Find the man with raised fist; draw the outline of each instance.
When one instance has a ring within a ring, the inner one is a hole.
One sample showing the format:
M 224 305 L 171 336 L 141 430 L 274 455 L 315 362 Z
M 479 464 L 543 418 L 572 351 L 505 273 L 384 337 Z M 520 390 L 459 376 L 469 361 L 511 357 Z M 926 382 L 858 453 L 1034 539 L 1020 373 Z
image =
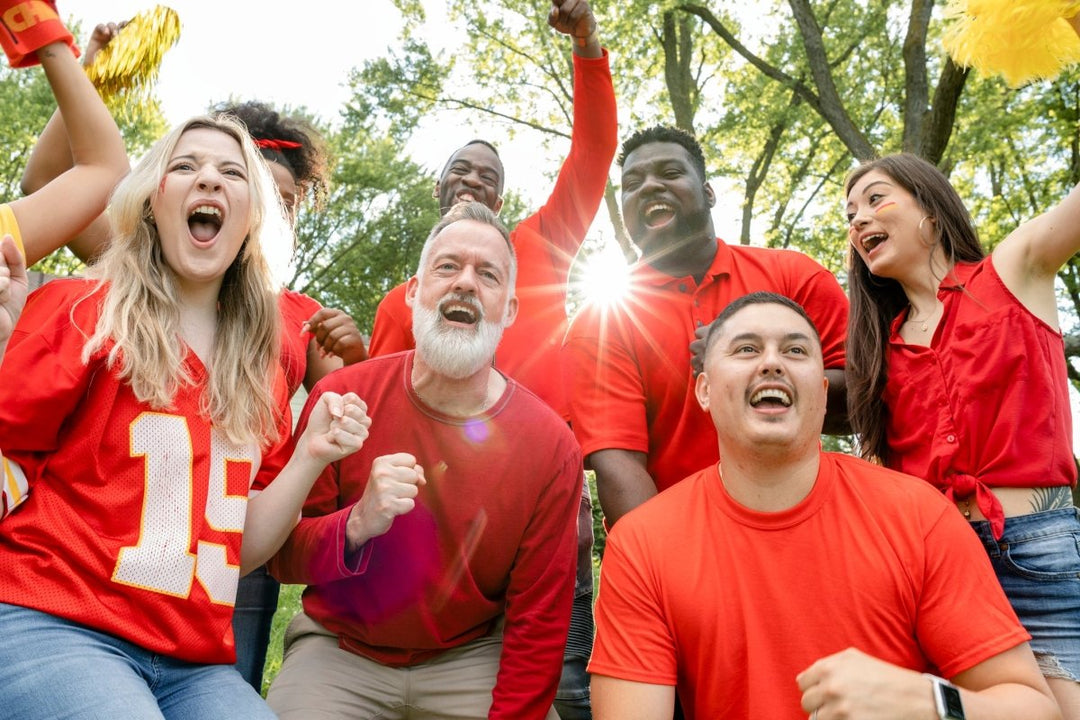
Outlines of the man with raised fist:
M 288 627 L 283 665 L 267 696 L 271 706 L 283 719 L 325 717 L 422 717 L 557 718 L 552 706 L 558 686 L 574 588 L 577 509 L 583 473 L 579 448 L 565 422 L 534 394 L 492 366 L 502 332 L 517 318 L 516 259 L 505 228 L 487 206 L 474 202 L 459 205 L 441 219 L 426 241 L 416 275 L 409 280 L 406 293 L 417 341 L 416 350 L 371 359 L 333 372 L 314 387 L 308 407 L 324 392 L 345 388 L 363 397 L 372 411 L 370 434 L 361 452 L 326 469 L 310 493 L 301 520 L 269 568 L 282 582 L 307 584 L 301 612 Z M 306 407 L 297 430 L 307 423 Z

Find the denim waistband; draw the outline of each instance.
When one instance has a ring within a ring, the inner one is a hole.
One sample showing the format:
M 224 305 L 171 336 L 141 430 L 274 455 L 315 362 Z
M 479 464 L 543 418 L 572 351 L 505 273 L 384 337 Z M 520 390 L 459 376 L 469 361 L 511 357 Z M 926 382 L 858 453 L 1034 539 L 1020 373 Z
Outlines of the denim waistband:
M 973 521 L 969 523 L 990 555 L 997 556 L 1009 543 L 1066 532 L 1076 531 L 1080 525 L 1080 511 L 1075 507 L 1067 507 L 1030 514 L 1006 517 L 1003 536 L 998 540 L 994 538 L 988 521 L 982 520 Z

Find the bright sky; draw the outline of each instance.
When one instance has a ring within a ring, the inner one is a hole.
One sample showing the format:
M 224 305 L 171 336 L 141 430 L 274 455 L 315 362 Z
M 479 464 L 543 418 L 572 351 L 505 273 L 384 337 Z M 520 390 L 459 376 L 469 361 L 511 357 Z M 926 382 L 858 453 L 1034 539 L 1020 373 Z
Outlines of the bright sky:
M 182 26 L 180 41 L 165 54 L 157 89 L 167 119 L 172 125 L 206 110 L 211 104 L 231 98 L 262 100 L 278 106 L 305 107 L 323 120 L 334 124 L 349 94 L 346 84 L 349 71 L 384 53 L 397 42 L 403 21 L 389 0 L 374 0 L 318 6 L 320 14 L 307 17 L 282 5 L 221 0 L 174 0 L 167 4 L 178 12 Z M 493 137 L 492 129 L 461 124 L 459 119 L 438 118 L 420 130 L 410 147 L 417 161 L 432 168 L 433 177 L 451 150 L 478 136 Z M 555 155 L 538 164 L 535 148 L 500 144 L 511 186 L 535 205 L 546 198 L 545 173 L 553 173 L 562 159 Z M 156 4 L 145 0 L 60 0 L 60 14 L 80 20 L 86 33 L 99 22 L 125 19 Z M 441 0 L 425 0 L 428 9 L 428 37 L 438 45 L 451 44 L 458 30 L 446 20 Z
M 158 88 L 168 120 L 174 124 L 203 111 L 212 103 L 225 100 L 232 95 L 245 99 L 260 99 L 277 105 L 306 106 L 326 120 L 332 120 L 348 95 L 344 85 L 349 70 L 380 54 L 398 37 L 401 19 L 389 0 L 366 0 L 356 3 L 313 6 L 207 0 L 175 0 L 167 4 L 178 12 L 182 26 L 180 42 L 165 55 Z M 60 0 L 59 9 L 63 16 L 78 18 L 87 34 L 99 22 L 124 20 L 156 4 L 145 0 Z
M 282 5 L 221 0 L 174 0 L 164 3 L 178 11 L 182 26 L 180 41 L 165 56 L 157 88 L 168 122 L 177 123 L 233 96 L 241 100 L 258 99 L 279 106 L 305 107 L 325 121 L 335 123 L 340 109 L 349 96 L 345 83 L 350 70 L 383 54 L 398 41 L 402 18 L 389 0 L 370 0 L 317 6 L 330 14 L 305 17 Z M 542 203 L 550 190 L 550 177 L 557 171 L 567 144 L 554 143 L 552 152 L 538 159 L 533 135 L 525 132 L 514 142 L 500 140 L 503 131 L 489 126 L 460 124 L 460 116 L 447 113 L 421 128 L 410 147 L 415 160 L 432 169 L 433 177 L 451 150 L 476 137 L 490 137 L 499 144 L 506 168 L 508 186 L 524 196 L 532 208 Z M 157 4 L 146 0 L 59 0 L 60 14 L 80 20 L 87 35 L 96 23 L 126 19 Z M 423 0 L 428 12 L 428 40 L 440 47 L 453 47 L 459 30 L 445 18 L 444 0 Z M 738 237 L 739 199 L 725 203 L 722 197 L 713 216 L 721 237 Z M 604 211 L 600 213 L 592 232 L 613 237 Z M 620 139 L 629 130 L 620 127 Z M 612 58 L 613 69 L 617 68 L 617 57 Z

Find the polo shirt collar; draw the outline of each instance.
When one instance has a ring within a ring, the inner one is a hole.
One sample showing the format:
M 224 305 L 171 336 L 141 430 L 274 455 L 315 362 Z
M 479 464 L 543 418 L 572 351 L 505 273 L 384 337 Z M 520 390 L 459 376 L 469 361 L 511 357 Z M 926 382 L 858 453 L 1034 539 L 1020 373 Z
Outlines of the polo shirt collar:
M 692 278 L 688 275 L 680 277 L 675 277 L 657 270 L 647 263 L 640 261 L 632 268 L 631 272 L 634 282 L 653 287 L 659 287 L 685 281 Z M 722 240 L 717 237 L 715 255 L 703 278 L 711 278 L 730 274 L 733 254 L 731 248 Z

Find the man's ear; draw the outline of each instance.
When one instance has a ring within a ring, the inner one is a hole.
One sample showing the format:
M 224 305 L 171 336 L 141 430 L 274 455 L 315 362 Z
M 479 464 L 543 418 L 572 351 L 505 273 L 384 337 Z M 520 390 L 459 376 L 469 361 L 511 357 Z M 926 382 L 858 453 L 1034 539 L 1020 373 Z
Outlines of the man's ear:
M 417 276 L 413 275 L 407 280 L 405 294 L 405 299 L 407 306 L 411 308 L 414 304 L 418 289 L 419 282 Z
M 502 195 L 499 195 L 496 200 L 493 207 L 491 208 L 493 212 L 497 215 L 499 214 L 502 208 L 504 203 L 504 199 Z
M 440 197 L 441 183 L 437 180 L 433 189 L 432 196 L 434 199 L 438 199 Z
M 704 185 L 704 189 L 708 204 L 710 208 L 714 206 L 716 200 L 715 193 L 710 184 L 707 181 Z
M 502 324 L 504 328 L 506 328 L 512 325 L 516 319 L 519 305 L 517 297 L 515 296 L 508 301 Z
M 709 411 L 709 394 L 710 388 L 708 378 L 704 371 L 697 376 L 695 383 L 695 396 L 700 407 L 707 412 Z

